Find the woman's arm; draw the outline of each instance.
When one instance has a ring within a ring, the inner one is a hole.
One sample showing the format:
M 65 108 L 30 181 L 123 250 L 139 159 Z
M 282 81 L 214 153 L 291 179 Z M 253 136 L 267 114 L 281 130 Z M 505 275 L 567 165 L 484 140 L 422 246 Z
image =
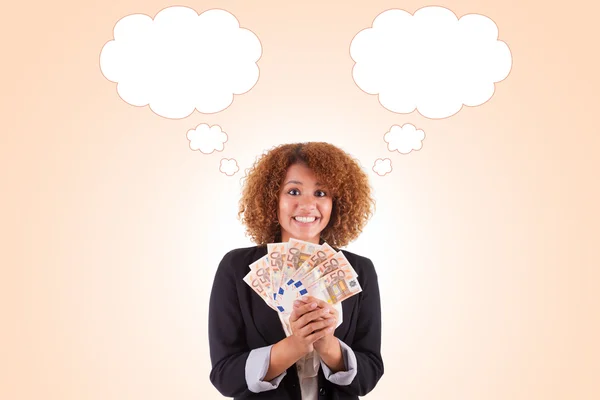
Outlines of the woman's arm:
M 364 258 L 365 265 L 361 273 L 363 280 L 361 284 L 362 292 L 358 295 L 362 295 L 354 338 L 351 348 L 356 358 L 357 366 L 357 374 L 349 385 L 338 385 L 338 389 L 353 395 L 364 396 L 374 388 L 384 372 L 384 367 L 381 355 L 381 302 L 376 271 L 371 260 Z
M 293 343 L 293 337 L 290 336 L 273 345 L 270 356 L 270 362 L 268 370 L 263 380 L 269 381 L 281 374 L 294 364 L 302 357 L 307 354 L 297 348 L 299 347 Z
M 209 304 L 209 343 L 212 368 L 210 375 L 211 382 L 222 395 L 228 397 L 246 396 L 252 393 L 248 388 L 245 370 L 247 360 L 251 350 L 247 344 L 244 323 L 237 293 L 234 270 L 235 257 L 235 250 L 225 254 L 217 269 L 211 292 Z

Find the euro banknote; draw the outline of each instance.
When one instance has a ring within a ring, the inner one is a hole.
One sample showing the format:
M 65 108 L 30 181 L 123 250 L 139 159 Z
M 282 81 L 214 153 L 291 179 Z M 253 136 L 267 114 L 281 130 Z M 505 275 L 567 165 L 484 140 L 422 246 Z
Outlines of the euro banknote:
M 310 256 L 286 283 L 286 290 L 291 289 L 295 282 L 299 279 L 305 276 L 313 269 L 318 265 L 322 263 L 331 257 L 335 255 L 336 252 L 329 244 L 325 243 Z
M 342 301 L 362 291 L 362 289 L 358 281 L 356 273 L 350 264 L 340 265 L 340 266 L 319 279 L 307 288 L 310 295 L 325 301 L 330 304 L 334 304 Z
M 304 292 L 315 282 L 320 279 L 320 278 L 337 269 L 341 266 L 350 265 L 348 261 L 341 251 L 336 253 L 335 253 L 322 262 L 318 264 L 303 276 L 297 279 L 293 284 L 293 290 L 300 292 L 301 295 L 305 294 Z
M 250 265 L 251 270 L 243 279 L 258 295 L 262 297 L 265 302 L 273 309 L 279 311 L 276 304 L 272 298 L 272 286 L 270 274 L 270 269 L 268 263 L 268 256 L 266 255 Z
M 281 287 L 285 291 L 287 287 L 293 283 L 293 279 L 291 279 L 310 258 L 314 253 L 321 249 L 321 245 L 299 240 L 298 239 L 290 238 L 288 242 L 287 253 L 283 274 Z
M 307 295 L 313 296 L 332 304 L 338 303 L 362 291 L 361 287 L 357 279 L 358 275 L 341 251 L 337 252 L 326 243 L 322 245 L 313 244 L 303 247 L 301 241 L 292 238 L 287 242 L 267 244 L 268 254 L 249 265 L 251 271 L 244 277 L 244 281 L 274 310 L 281 313 L 291 313 L 294 300 Z M 293 269 L 292 277 L 296 276 L 297 280 L 289 287 L 282 283 L 284 272 L 287 265 L 289 274 Z M 306 273 L 302 276 L 301 269 L 308 266 L 313 268 L 305 268 Z M 289 251 L 292 247 L 299 250 Z M 294 263 L 290 267 L 286 262 Z M 299 268 L 297 265 L 304 259 Z M 279 277 L 273 276 L 279 273 Z
M 283 295 L 283 289 L 280 288 L 282 279 L 285 260 L 287 256 L 287 252 L 288 242 L 282 242 L 278 243 L 268 243 L 267 245 L 271 279 L 273 291 L 272 294 L 273 299 L 276 300 Z

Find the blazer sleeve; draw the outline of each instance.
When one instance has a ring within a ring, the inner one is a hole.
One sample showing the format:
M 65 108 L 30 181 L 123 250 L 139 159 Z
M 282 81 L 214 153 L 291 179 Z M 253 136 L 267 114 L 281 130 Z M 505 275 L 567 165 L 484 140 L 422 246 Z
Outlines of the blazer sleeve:
M 349 385 L 335 385 L 339 390 L 355 396 L 364 396 L 374 388 L 384 372 L 384 366 L 381 354 L 381 302 L 376 271 L 371 260 L 362 258 L 365 265 L 361 274 L 363 278 L 361 284 L 362 292 L 358 294 L 362 296 L 359 308 L 354 339 L 351 348 L 355 354 L 357 365 L 357 374 Z
M 246 381 L 245 370 L 246 363 L 251 350 L 247 344 L 243 319 L 236 287 L 235 269 L 233 252 L 229 252 L 224 257 L 217 268 L 211 292 L 209 304 L 209 319 L 208 330 L 210 353 L 212 368 L 210 375 L 210 381 L 223 396 L 230 397 L 246 396 L 252 393 L 248 388 Z

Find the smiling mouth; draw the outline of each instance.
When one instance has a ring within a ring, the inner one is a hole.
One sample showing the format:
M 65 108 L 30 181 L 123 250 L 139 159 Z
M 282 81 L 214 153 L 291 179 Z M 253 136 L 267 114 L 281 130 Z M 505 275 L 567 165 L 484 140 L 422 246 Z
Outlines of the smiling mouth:
M 314 223 L 320 219 L 317 217 L 295 217 L 292 219 L 298 223 L 308 225 Z

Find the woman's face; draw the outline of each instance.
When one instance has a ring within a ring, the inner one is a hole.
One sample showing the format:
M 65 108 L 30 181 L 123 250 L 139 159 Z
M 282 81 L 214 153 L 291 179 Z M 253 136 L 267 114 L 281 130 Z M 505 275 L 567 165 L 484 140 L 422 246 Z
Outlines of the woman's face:
M 317 182 L 313 172 L 307 166 L 300 164 L 294 164 L 288 168 L 279 197 L 278 218 L 281 228 L 282 241 L 286 242 L 291 238 L 297 239 L 313 243 L 319 243 L 320 233 L 329 224 L 332 206 L 332 198 L 328 190 Z

